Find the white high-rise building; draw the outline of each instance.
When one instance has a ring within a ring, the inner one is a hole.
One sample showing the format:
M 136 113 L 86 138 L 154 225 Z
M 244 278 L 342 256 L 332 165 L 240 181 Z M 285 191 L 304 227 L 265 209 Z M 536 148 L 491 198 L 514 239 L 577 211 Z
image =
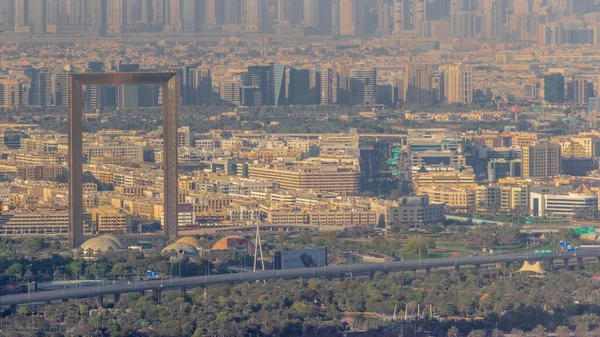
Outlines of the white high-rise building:
M 472 67 L 461 64 L 454 64 L 454 65 L 445 66 L 444 77 L 445 88 L 444 93 L 447 103 L 452 103 L 471 104 L 473 101 L 473 86 L 472 82 L 473 72 Z

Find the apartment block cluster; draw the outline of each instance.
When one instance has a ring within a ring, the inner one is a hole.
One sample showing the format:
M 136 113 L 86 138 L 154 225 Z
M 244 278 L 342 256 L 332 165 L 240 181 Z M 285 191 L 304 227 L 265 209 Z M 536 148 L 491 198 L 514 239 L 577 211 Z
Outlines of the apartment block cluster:
M 264 222 L 279 226 L 296 226 L 309 225 L 340 229 L 350 226 L 371 225 L 402 220 L 412 226 L 417 226 L 426 221 L 443 219 L 444 205 L 430 207 L 428 200 L 399 203 L 360 197 L 360 136 L 355 133 L 309 137 L 276 137 L 238 133 L 225 137 L 218 131 L 194 136 L 186 126 L 179 130 L 180 167 L 191 168 L 180 175 L 179 224 L 182 229 L 196 229 L 204 227 L 248 224 Z M 85 231 L 91 233 L 143 232 L 148 224 L 163 222 L 163 180 L 160 166 L 161 130 L 148 133 L 108 130 L 84 136 L 84 187 Z M 66 177 L 67 136 L 23 127 L 6 129 L 0 135 L 0 177 L 3 182 L 0 188 L 0 233 L 4 235 L 64 235 L 68 230 L 68 203 Z M 405 214 L 398 212 L 402 206 L 411 211 Z
M 444 203 L 447 209 L 470 214 L 478 212 L 495 213 L 503 212 L 512 214 L 517 211 L 524 216 L 571 218 L 585 209 L 598 211 L 598 187 L 600 182 L 593 173 L 598 171 L 598 160 L 600 145 L 600 134 L 594 132 L 568 136 L 552 136 L 541 133 L 507 131 L 503 132 L 487 131 L 465 134 L 452 133 L 441 128 L 408 132 L 405 159 L 412 167 L 412 180 L 414 191 L 417 195 L 427 195 L 432 203 Z M 464 144 L 472 145 L 471 152 L 465 157 Z
M 5 0 L 0 3 L 0 26 L 20 34 L 57 34 L 78 31 L 100 36 L 136 32 L 146 32 L 195 33 L 200 32 L 255 33 L 268 33 L 283 36 L 333 35 L 361 37 L 367 36 L 437 38 L 482 38 L 494 41 L 535 41 L 551 45 L 570 44 L 598 43 L 598 14 L 600 7 L 594 0 L 543 1 L 531 0 L 499 0 L 483 1 L 461 0 L 275 0 L 102 0 Z

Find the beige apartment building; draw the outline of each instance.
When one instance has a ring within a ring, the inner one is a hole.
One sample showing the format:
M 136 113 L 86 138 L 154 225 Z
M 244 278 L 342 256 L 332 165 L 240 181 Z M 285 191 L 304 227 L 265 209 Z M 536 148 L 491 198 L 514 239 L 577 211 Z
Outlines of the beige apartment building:
M 127 213 L 120 209 L 110 206 L 100 206 L 100 207 L 93 209 L 91 213 L 92 215 L 92 221 L 97 227 L 97 231 L 100 233 L 108 233 L 121 232 L 125 233 L 131 225 L 131 215 Z
M 348 227 L 363 225 L 377 225 L 377 212 L 370 210 L 344 209 L 319 209 L 317 208 L 307 211 L 309 219 L 309 224 L 312 225 Z
M 83 155 L 88 158 L 88 160 L 94 157 L 103 157 L 108 155 L 114 157 L 123 157 L 128 158 L 134 161 L 143 161 L 143 146 L 137 145 L 133 145 L 123 144 L 116 142 L 95 142 L 93 143 L 84 143 L 83 148 Z
M 249 166 L 249 177 L 253 179 L 257 179 L 269 181 L 277 183 L 282 189 L 309 189 L 317 191 L 325 191 L 336 192 L 347 195 L 355 195 L 359 193 L 360 187 L 360 171 L 356 168 L 339 167 L 334 165 L 313 165 L 289 167 L 272 165 L 264 166 Z
M 475 181 L 475 174 L 468 172 L 453 171 L 451 172 L 421 172 L 413 174 L 413 185 L 416 194 L 425 194 L 422 189 L 437 186 L 441 187 L 458 188 L 467 188 L 474 189 L 477 185 Z
M 528 146 L 524 146 L 522 149 L 523 177 L 548 177 L 560 175 L 560 169 L 561 147 L 559 144 L 551 143 L 539 143 L 539 144 Z
M 591 158 L 600 156 L 600 138 L 596 135 L 578 135 L 580 136 L 568 137 L 555 137 L 550 141 L 553 143 L 559 144 L 561 149 L 561 156 L 564 157 Z
M 421 194 L 425 194 L 429 196 L 430 202 L 437 204 L 444 204 L 448 207 L 463 211 L 466 211 L 473 208 L 476 203 L 476 193 L 474 189 L 470 188 L 460 188 L 438 187 L 429 187 L 421 189 Z

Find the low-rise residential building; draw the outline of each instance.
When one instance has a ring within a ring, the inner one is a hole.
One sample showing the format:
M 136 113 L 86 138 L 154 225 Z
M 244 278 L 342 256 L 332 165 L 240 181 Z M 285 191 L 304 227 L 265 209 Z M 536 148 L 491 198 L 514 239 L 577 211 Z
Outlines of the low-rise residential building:
M 318 191 L 328 191 L 337 192 L 349 195 L 355 195 L 359 193 L 360 187 L 360 172 L 358 168 L 354 167 L 341 167 L 337 165 L 322 164 L 320 165 L 303 165 L 293 166 L 273 165 L 263 166 L 251 165 L 249 168 L 249 178 L 258 179 L 277 183 L 281 188 L 294 190 L 307 189 Z
M 91 211 L 92 217 L 92 221 L 96 227 L 96 231 L 100 233 L 113 233 L 117 232 L 126 233 L 130 231 L 132 220 L 132 216 L 123 210 L 110 206 L 101 206 Z
M 456 210 L 466 212 L 473 209 L 476 203 L 476 196 L 475 189 L 469 188 L 432 187 L 428 187 L 420 190 L 422 194 L 429 196 L 429 200 L 433 203 L 440 204 L 445 204 L 447 208 L 452 208 Z
M 445 205 L 442 203 L 430 203 L 430 196 L 410 196 L 408 197 L 403 197 L 399 199 L 398 207 L 392 211 L 391 215 L 392 219 L 388 226 L 396 223 L 411 227 L 418 227 L 425 224 L 442 222 L 444 220 L 445 210 Z

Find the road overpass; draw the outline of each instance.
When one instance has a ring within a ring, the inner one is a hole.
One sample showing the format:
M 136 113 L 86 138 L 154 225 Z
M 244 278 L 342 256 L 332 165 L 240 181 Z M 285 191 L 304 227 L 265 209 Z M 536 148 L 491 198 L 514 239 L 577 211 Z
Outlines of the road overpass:
M 123 293 L 151 291 L 160 296 L 160 291 L 178 289 L 183 290 L 217 284 L 249 282 L 272 279 L 323 278 L 328 278 L 365 275 L 372 275 L 377 272 L 411 271 L 422 270 L 430 271 L 437 268 L 454 268 L 458 270 L 461 266 L 472 265 L 477 270 L 483 265 L 517 263 L 525 261 L 551 261 L 560 260 L 568 267 L 571 259 L 576 259 L 579 265 L 583 267 L 583 258 L 600 258 L 600 248 L 568 252 L 564 251 L 538 255 L 525 253 L 496 255 L 488 255 L 462 258 L 430 259 L 405 261 L 385 263 L 365 264 L 341 265 L 325 267 L 283 270 L 270 270 L 247 273 L 243 272 L 236 274 L 225 274 L 156 280 L 151 281 L 101 285 L 86 287 L 37 292 L 0 296 L 0 306 L 13 306 L 78 298 L 99 297 L 105 295 L 115 295 L 115 297 Z

